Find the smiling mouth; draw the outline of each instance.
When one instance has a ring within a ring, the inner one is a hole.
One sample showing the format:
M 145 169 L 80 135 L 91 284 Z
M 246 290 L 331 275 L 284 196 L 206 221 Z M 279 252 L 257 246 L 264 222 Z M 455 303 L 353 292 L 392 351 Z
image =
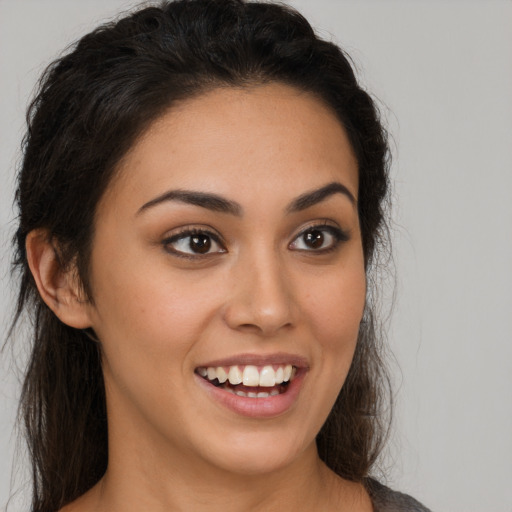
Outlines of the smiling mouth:
M 216 387 L 231 393 L 242 397 L 257 398 L 265 398 L 278 395 L 285 393 L 289 384 L 295 376 L 297 371 L 296 367 L 290 364 L 284 365 L 270 365 L 262 366 L 248 365 L 242 366 L 242 365 L 211 367 L 200 367 L 196 369 L 196 373 L 208 382 Z

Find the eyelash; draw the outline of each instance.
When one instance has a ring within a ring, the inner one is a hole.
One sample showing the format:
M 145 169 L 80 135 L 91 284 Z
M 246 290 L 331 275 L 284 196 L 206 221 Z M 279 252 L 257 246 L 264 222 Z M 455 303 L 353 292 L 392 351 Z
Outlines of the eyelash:
M 290 247 L 308 233 L 316 231 L 323 233 L 327 233 L 334 238 L 329 247 L 317 249 L 294 249 L 303 252 L 326 254 L 336 250 L 341 243 L 349 240 L 349 234 L 345 231 L 339 228 L 324 222 L 325 223 L 315 224 L 308 226 L 299 233 L 289 245 L 288 247 Z
M 186 228 L 181 231 L 163 240 L 162 243 L 166 251 L 178 257 L 193 260 L 201 259 L 228 252 L 225 246 L 218 235 L 204 228 Z M 345 242 L 349 240 L 349 234 L 341 229 L 325 223 L 315 224 L 308 226 L 295 236 L 295 237 L 288 247 L 296 251 L 305 253 L 322 254 L 326 254 L 336 250 L 341 242 Z M 188 245 L 190 249 L 191 236 L 203 236 L 208 238 L 210 245 L 212 241 L 221 249 L 213 252 L 207 252 L 203 254 L 191 252 L 189 253 L 173 248 L 172 245 L 180 241 L 185 241 L 189 239 Z M 303 237 L 308 233 L 314 232 L 318 231 L 324 234 L 326 233 L 333 238 L 332 242 L 329 247 L 316 249 L 315 248 L 303 249 L 293 248 L 292 246 L 300 240 L 304 241 Z
M 162 243 L 166 251 L 178 257 L 192 260 L 202 258 L 208 257 L 213 255 L 227 252 L 227 251 L 219 236 L 209 230 L 202 228 L 184 228 L 183 230 L 163 240 Z M 211 253 L 207 253 L 203 254 L 199 253 L 185 253 L 187 252 L 177 250 L 171 247 L 174 244 L 179 241 L 189 239 L 189 247 L 192 236 L 203 236 L 207 237 L 221 248 L 222 250 Z

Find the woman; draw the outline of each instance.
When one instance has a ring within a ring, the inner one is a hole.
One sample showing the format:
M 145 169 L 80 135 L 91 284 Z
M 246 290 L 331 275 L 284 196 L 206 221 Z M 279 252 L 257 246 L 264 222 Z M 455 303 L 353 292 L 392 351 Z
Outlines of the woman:
M 385 437 L 385 381 L 372 314 L 370 279 L 384 225 L 383 210 L 387 188 L 387 143 L 372 100 L 358 85 L 348 61 L 339 48 L 316 37 L 308 23 L 296 11 L 277 5 L 226 0 L 189 0 L 147 8 L 93 31 L 46 71 L 30 113 L 17 197 L 20 214 L 16 263 L 21 273 L 18 315 L 26 308 L 35 315 L 33 349 L 23 391 L 22 404 L 34 475 L 33 511 L 65 512 L 135 510 L 319 510 L 324 511 L 427 510 L 411 498 L 389 490 L 368 477 Z

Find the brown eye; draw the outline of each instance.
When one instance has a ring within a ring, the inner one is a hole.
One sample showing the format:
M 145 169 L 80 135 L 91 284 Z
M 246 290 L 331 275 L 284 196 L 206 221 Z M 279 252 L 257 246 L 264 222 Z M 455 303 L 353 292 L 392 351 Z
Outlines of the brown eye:
M 185 231 L 165 239 L 162 243 L 167 252 L 180 257 L 191 258 L 212 255 L 227 252 L 225 248 L 216 235 L 207 231 L 192 230 L 190 231 Z
M 349 238 L 348 234 L 337 227 L 329 225 L 322 225 L 308 228 L 300 233 L 292 242 L 289 246 L 290 249 L 298 251 L 324 253 L 337 248 L 340 243 L 348 240 Z
M 323 246 L 325 236 L 320 230 L 316 230 L 311 230 L 305 233 L 303 237 L 305 245 L 313 249 L 317 249 Z
M 199 235 L 195 235 L 190 237 L 189 247 L 192 251 L 200 254 L 204 254 L 208 252 L 211 248 L 212 243 L 211 242 L 211 238 L 207 235 L 201 234 Z

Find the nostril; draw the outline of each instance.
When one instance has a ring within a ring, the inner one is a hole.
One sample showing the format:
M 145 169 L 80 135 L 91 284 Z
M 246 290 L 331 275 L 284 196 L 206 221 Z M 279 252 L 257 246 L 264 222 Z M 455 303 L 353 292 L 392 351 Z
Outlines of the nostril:
M 293 325 L 289 322 L 282 325 L 276 324 L 270 324 L 266 322 L 262 321 L 255 324 L 250 324 L 248 323 L 240 325 L 235 329 L 250 333 L 266 336 L 273 336 L 274 334 Z

